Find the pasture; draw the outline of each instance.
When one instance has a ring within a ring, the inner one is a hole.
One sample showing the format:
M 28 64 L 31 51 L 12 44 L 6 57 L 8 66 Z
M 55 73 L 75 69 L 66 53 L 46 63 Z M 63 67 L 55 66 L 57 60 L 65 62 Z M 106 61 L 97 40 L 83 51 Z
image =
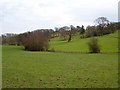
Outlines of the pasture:
M 80 37 L 78 34 L 77 36 L 73 36 L 72 39 L 72 41 L 68 43 L 67 41 L 61 41 L 61 39 L 59 38 L 53 38 L 50 43 L 50 49 L 53 49 L 57 51 L 66 51 L 70 52 L 68 51 L 77 52 L 89 52 L 88 46 L 87 44 L 90 39 L 91 38 L 88 38 L 80 39 Z M 110 34 L 102 36 L 95 37 L 98 39 L 100 45 L 101 51 L 102 52 L 118 52 L 118 30 L 117 32 Z
M 117 55 L 118 49 L 118 32 L 111 34 L 103 36 L 97 37 L 101 46 L 101 52 L 103 53 L 95 54 L 75 53 L 68 53 L 48 52 L 38 52 L 24 51 L 22 46 L 11 46 L 6 45 L 2 46 L 2 75 L 2 84 L 3 88 L 117 88 L 118 86 L 118 53 Z M 88 48 L 87 43 L 88 42 L 90 38 L 80 39 L 79 36 L 75 36 L 77 37 L 73 37 L 72 41 L 68 43 L 68 42 L 64 41 L 60 41 L 60 38 L 55 38 L 51 40 L 49 45 L 51 50 L 53 48 L 57 51 L 63 51 L 70 52 L 68 51 L 77 52 L 88 52 Z M 109 53 L 104 53 L 104 52 L 108 52 Z
M 118 86 L 118 54 L 112 53 L 114 54 L 80 54 L 62 53 L 42 52 L 36 52 L 24 51 L 22 46 L 2 46 L 3 51 L 2 55 L 3 60 L 2 61 L 3 75 L 2 82 L 3 88 L 51 88 L 117 88 Z

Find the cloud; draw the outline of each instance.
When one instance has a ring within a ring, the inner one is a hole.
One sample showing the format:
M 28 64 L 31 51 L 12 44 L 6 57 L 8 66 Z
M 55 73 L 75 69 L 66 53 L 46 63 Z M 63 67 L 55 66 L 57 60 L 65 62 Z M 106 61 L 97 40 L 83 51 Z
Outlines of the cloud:
M 94 25 L 94 20 L 100 16 L 102 16 L 106 17 L 111 21 L 117 21 L 117 10 L 118 0 L 97 0 L 0 0 L 0 22 L 2 25 L 2 33 L 11 32 L 18 33 L 36 29 L 41 28 L 51 28 L 69 25 L 75 25 L 75 26 L 79 25 L 79 26 L 83 25 L 87 26 L 88 25 Z

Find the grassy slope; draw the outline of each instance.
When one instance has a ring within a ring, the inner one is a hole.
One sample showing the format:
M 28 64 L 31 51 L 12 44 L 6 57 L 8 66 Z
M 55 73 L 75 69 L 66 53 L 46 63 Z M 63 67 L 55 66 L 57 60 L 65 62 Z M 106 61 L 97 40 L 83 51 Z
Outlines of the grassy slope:
M 51 40 L 50 45 L 51 50 L 53 47 L 55 50 L 66 51 L 72 51 L 77 52 L 75 51 L 80 52 L 88 52 L 88 47 L 87 43 L 89 42 L 90 38 L 80 39 L 79 36 L 80 35 L 76 36 L 72 39 L 72 41 L 68 43 L 67 41 L 60 41 L 60 39 L 59 38 L 55 38 Z M 103 36 L 97 37 L 99 41 L 101 48 L 101 52 L 118 52 L 118 32 L 115 32 L 115 33 Z
M 68 54 L 58 53 L 38 52 L 34 52 L 22 51 L 23 47 L 11 46 L 3 46 L 3 58 L 2 56 L 3 62 L 2 60 L 3 66 L 3 88 L 10 87 L 33 87 L 31 88 L 40 87 L 55 87 L 53 88 L 60 87 L 72 87 L 74 88 L 79 87 L 83 88 L 84 87 L 95 87 L 97 88 L 101 87 L 105 88 L 110 87 L 110 88 L 114 87 L 118 87 L 117 80 L 118 82 L 118 55 L 116 54 Z M 85 39 L 79 39 L 79 36 L 75 36 L 72 42 L 68 43 L 64 41 L 59 41 L 59 39 L 57 38 L 51 40 L 50 46 L 56 50 L 69 51 L 81 51 L 83 52 L 88 51 L 88 47 L 86 43 L 89 41 L 89 38 Z M 100 42 L 102 52 L 116 52 L 117 50 L 118 44 L 117 39 L 118 41 L 118 36 L 117 31 L 116 33 L 100 37 L 97 37 Z
M 12 87 L 18 87 L 16 88 L 23 87 L 31 88 L 44 87 L 51 87 L 55 88 L 59 87 L 75 88 L 80 87 L 78 88 L 89 87 L 87 88 L 94 87 L 99 88 L 99 87 L 103 88 L 107 88 L 107 87 L 111 88 L 118 87 L 118 83 L 117 85 L 118 79 L 118 55 L 116 54 L 68 54 L 58 53 L 38 52 L 32 52 L 24 51 L 23 52 L 22 47 L 12 46 L 3 46 L 3 62 L 2 60 L 3 66 L 3 88 Z

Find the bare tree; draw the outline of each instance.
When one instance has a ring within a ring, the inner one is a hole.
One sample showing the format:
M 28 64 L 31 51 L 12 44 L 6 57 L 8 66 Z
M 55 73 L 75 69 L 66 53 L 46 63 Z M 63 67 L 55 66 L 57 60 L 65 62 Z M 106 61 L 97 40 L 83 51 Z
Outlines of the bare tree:
M 34 51 L 44 51 L 48 50 L 48 39 L 44 34 L 43 32 L 29 32 L 25 34 L 24 35 L 24 39 L 22 36 L 22 43 L 25 48 L 25 50 Z
M 63 26 L 65 27 L 61 27 L 60 30 L 61 38 L 63 38 L 63 40 L 66 40 L 68 36 L 68 31 L 70 30 L 68 26 Z
M 55 30 L 53 34 L 52 33 L 52 37 L 59 37 L 60 35 L 60 28 L 56 27 L 55 26 Z
M 16 36 L 18 35 L 11 33 L 6 33 L 8 34 L 3 34 L 2 37 L 2 44 L 15 45 L 17 44 Z
M 72 25 L 70 25 L 70 31 L 73 36 L 75 36 L 77 32 L 77 28 Z
M 108 23 L 109 25 L 109 20 L 105 17 L 100 17 L 96 19 L 95 22 L 98 27 L 98 31 L 99 29 L 102 36 L 103 35 L 103 31 L 106 26 L 107 28 Z

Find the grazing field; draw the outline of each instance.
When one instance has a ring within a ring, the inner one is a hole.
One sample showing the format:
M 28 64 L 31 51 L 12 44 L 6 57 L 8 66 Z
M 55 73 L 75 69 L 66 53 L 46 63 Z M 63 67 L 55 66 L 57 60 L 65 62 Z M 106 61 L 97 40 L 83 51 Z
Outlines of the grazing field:
M 70 52 L 68 51 L 77 52 L 87 52 L 89 51 L 88 46 L 87 44 L 90 39 L 91 38 L 88 38 L 80 39 L 80 36 L 78 35 L 74 37 L 73 37 L 71 42 L 68 43 L 67 41 L 61 41 L 61 39 L 59 38 L 55 38 L 51 40 L 50 44 L 50 48 L 55 50 L 58 51 L 66 51 Z M 95 37 L 98 39 L 100 45 L 101 51 L 102 52 L 118 52 L 118 30 L 117 32 L 110 34 L 102 36 Z
M 3 78 L 2 82 L 3 88 L 92 88 L 117 88 L 118 86 L 118 55 L 117 53 L 101 54 L 78 54 L 72 53 L 74 54 L 68 53 L 62 53 L 42 52 L 34 52 L 24 51 L 22 46 L 2 46 L 3 51 L 2 60 Z M 79 40 L 83 43 L 85 41 Z M 112 42 L 111 45 L 113 44 L 113 47 L 115 47 L 113 43 Z M 88 49 L 82 49 L 84 51 Z M 108 46 L 108 47 L 112 47 L 112 46 Z M 104 50 L 108 50 L 110 49 L 106 49 Z M 102 37 L 99 38 L 103 39 Z M 75 44 L 74 44 L 74 45 L 78 46 Z M 83 45 L 79 46 L 82 47 L 82 46 Z M 75 41 L 71 42 L 72 43 Z M 62 42 L 61 45 L 63 44 Z M 62 45 L 61 48 L 62 50 Z M 64 49 L 67 50 L 69 49 Z

